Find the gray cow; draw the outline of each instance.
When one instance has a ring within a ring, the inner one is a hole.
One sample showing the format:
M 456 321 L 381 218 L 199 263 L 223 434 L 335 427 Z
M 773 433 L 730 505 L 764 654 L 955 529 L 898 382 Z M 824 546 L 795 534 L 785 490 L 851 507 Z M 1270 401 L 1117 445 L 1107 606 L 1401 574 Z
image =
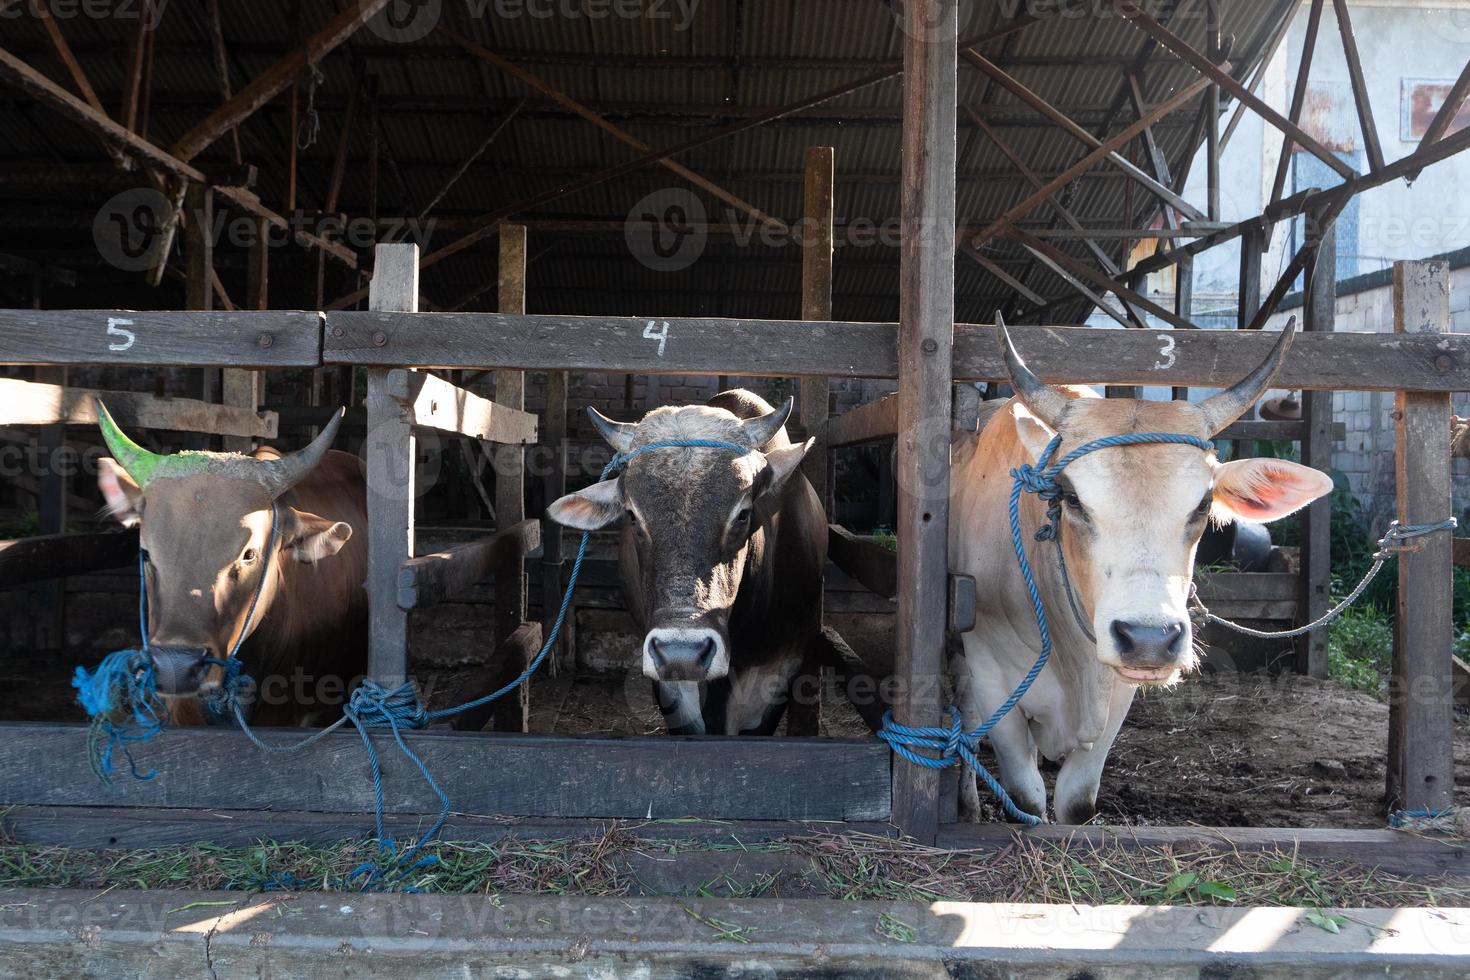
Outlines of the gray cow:
M 739 389 L 720 393 L 703 406 L 658 408 L 636 423 L 617 423 L 588 410 L 601 435 L 618 452 L 668 440 L 711 439 L 749 448 L 744 455 L 713 448 L 660 448 L 635 457 L 619 475 L 557 500 L 547 511 L 554 520 L 573 529 L 596 530 L 620 521 L 620 579 L 628 605 L 642 633 L 642 670 L 652 680 L 670 734 L 773 734 L 785 710 L 788 689 L 810 644 L 820 635 L 822 573 L 826 558 L 826 527 L 820 500 L 798 467 L 813 441 L 792 445 L 783 427 L 793 407 L 790 397 L 779 410 L 752 393 Z

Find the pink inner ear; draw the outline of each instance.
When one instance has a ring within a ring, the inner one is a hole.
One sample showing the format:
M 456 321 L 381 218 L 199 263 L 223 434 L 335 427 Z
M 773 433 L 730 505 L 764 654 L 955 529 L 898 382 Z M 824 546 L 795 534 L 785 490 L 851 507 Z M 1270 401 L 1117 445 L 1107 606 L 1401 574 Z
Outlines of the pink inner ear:
M 1251 521 L 1266 522 L 1280 518 L 1304 506 L 1317 496 L 1317 487 L 1310 477 L 1312 470 L 1306 475 L 1294 467 L 1267 465 L 1261 466 L 1245 478 L 1235 478 L 1216 488 L 1223 505 L 1239 517 Z

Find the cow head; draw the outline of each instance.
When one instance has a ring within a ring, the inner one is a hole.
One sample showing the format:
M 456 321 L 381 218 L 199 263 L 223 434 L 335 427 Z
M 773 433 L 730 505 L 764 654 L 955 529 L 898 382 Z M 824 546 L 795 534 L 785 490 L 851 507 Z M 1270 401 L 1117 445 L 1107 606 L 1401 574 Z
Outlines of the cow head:
M 741 419 L 721 408 L 698 406 L 656 409 L 638 423 L 616 423 L 589 409 L 592 421 L 612 448 L 622 453 L 651 443 L 692 438 L 723 440 L 750 449 L 744 456 L 709 448 L 672 448 L 652 450 L 631 460 L 621 474 L 555 501 L 547 512 L 558 524 L 591 531 L 624 520 L 624 547 L 635 549 L 639 579 L 636 586 L 648 629 L 642 644 L 643 674 L 659 681 L 709 681 L 729 674 L 729 619 L 748 561 L 759 561 L 766 541 L 763 529 L 772 519 L 780 494 L 812 443 L 767 447 L 781 431 L 793 407 L 789 397 L 783 406 L 760 417 Z
M 193 693 L 206 679 L 205 657 L 224 658 L 242 637 L 252 600 L 257 601 L 248 629 L 258 626 L 271 606 L 285 561 L 313 563 L 336 554 L 351 536 L 353 528 L 280 503 L 276 509 L 277 530 L 272 537 L 272 503 L 298 483 L 320 462 L 335 437 L 341 416 L 339 412 L 307 448 L 279 458 L 258 458 L 236 454 L 190 451 L 158 456 L 128 439 L 99 400 L 97 410 L 101 432 L 114 457 L 101 459 L 98 479 L 110 514 L 126 526 L 139 525 L 140 545 L 148 557 L 144 569 L 148 607 L 148 630 L 160 692 L 175 694 Z
M 1062 542 L 1069 573 L 1092 625 L 1098 659 L 1130 683 L 1167 684 L 1198 665 L 1187 606 L 1196 547 L 1208 520 L 1269 522 L 1290 514 L 1331 490 L 1331 478 L 1317 470 L 1279 459 L 1243 459 L 1220 464 L 1213 454 L 1188 445 L 1142 444 L 1096 450 L 1069 464 L 1058 477 L 1062 508 Z M 1294 337 L 1295 317 L 1288 323 L 1267 359 L 1238 384 L 1197 404 L 1126 399 L 1080 398 L 1040 381 L 1024 364 L 997 314 L 1000 338 L 1011 382 L 1021 405 L 1011 413 L 1023 445 L 1037 458 L 1055 434 L 1062 439 L 1054 461 L 1076 447 L 1100 437 L 1137 432 L 1181 433 L 1211 439 L 1253 406 L 1277 372 Z

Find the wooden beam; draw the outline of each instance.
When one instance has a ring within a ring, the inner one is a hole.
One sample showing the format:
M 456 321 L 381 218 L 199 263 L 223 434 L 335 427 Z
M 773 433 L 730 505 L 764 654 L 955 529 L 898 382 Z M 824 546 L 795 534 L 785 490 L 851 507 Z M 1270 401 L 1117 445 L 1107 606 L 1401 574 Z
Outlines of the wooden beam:
M 1280 131 L 1291 136 L 1296 143 L 1315 155 L 1346 180 L 1358 176 L 1357 172 L 1298 126 L 1272 108 L 1230 75 L 1134 4 L 1119 6 L 1118 12 L 1148 34 L 1211 82 L 1227 91 Z
M 390 0 L 356 0 L 334 16 L 317 31 L 242 88 L 238 94 L 224 103 L 177 140 L 171 149 L 171 154 L 186 163 L 222 136 L 234 128 L 287 88 L 309 64 L 315 64 L 353 36 L 364 24 L 386 6 Z
M 438 33 L 476 58 L 515 78 L 524 84 L 550 98 L 621 142 L 644 154 L 653 151 L 653 147 L 532 73 L 470 39 L 440 25 Z M 727 189 L 671 159 L 665 157 L 654 162 L 737 209 L 778 234 L 785 234 L 785 224 Z
M 226 42 L 224 38 L 219 5 L 219 0 L 207 0 L 207 22 L 211 45 L 211 55 L 220 97 L 224 103 L 228 103 L 234 96 L 230 76 Z M 230 134 L 232 138 L 232 155 L 235 162 L 240 163 L 242 159 L 241 139 L 238 125 L 230 127 Z
M 898 373 L 897 331 L 891 323 L 670 318 L 662 355 L 659 340 L 644 336 L 651 324 L 660 333 L 664 319 L 470 313 L 401 315 L 345 311 L 328 314 L 323 354 L 324 363 L 454 369 L 583 370 L 617 373 L 895 378 Z M 1105 331 L 1076 327 L 1025 327 L 1017 335 L 1031 366 L 1051 383 L 1228 386 L 1240 380 L 1242 367 L 1263 361 L 1275 339 L 1258 331 L 1180 331 L 1170 334 L 1176 356 L 1171 365 L 1159 355 L 1164 338 L 1152 331 Z M 1281 387 L 1335 390 L 1470 391 L 1470 335 L 1455 334 L 1436 340 L 1345 332 L 1329 338 L 1299 334 L 1275 382 Z M 960 324 L 955 327 L 954 371 L 956 380 L 1004 381 L 1007 376 L 990 325 Z M 8 362 L 6 322 L 16 311 L 0 312 L 0 363 Z M 732 348 L 729 337 L 739 335 L 743 343 Z
M 832 147 L 809 147 L 806 152 L 806 180 L 804 190 L 804 212 L 799 240 L 802 250 L 802 284 L 801 311 L 803 320 L 829 321 L 831 317 L 833 277 L 833 220 L 834 156 Z M 829 415 L 830 386 L 827 377 L 803 376 L 800 380 L 800 422 L 807 435 L 818 442 L 807 454 L 802 469 L 825 507 L 828 500 L 828 461 L 826 431 Z
M 948 447 L 954 335 L 954 239 L 956 144 L 956 46 L 956 5 L 948 0 L 912 0 L 904 5 L 903 147 L 900 203 L 902 224 L 913 231 L 900 246 L 898 450 L 898 598 L 895 721 L 908 725 L 936 725 L 940 722 L 940 681 L 944 668 L 949 492 Z M 903 834 L 931 844 L 938 829 L 939 783 L 937 771 L 895 759 L 893 771 L 893 820 Z
M 1324 0 L 1312 0 L 1306 27 L 1289 110 L 1289 119 L 1294 123 L 1300 122 L 1310 78 L 1310 71 L 1320 30 L 1320 24 L 1324 7 Z M 1284 133 L 1269 201 L 1273 204 L 1281 200 L 1290 163 L 1293 143 L 1291 133 Z
M 485 136 L 477 146 L 446 179 L 430 197 L 429 201 L 420 209 L 418 216 L 421 222 L 427 218 L 439 203 L 509 125 L 526 105 L 528 100 L 523 97 L 500 115 L 491 125 Z M 334 168 L 334 186 L 340 187 L 340 181 Z M 346 149 L 344 144 L 339 149 Z
M 1333 0 L 1334 10 L 1341 39 L 1370 171 L 1380 170 L 1385 163 L 1369 95 L 1360 58 L 1354 29 L 1346 0 Z
M 411 402 L 406 371 L 372 366 L 367 373 L 367 437 L 364 447 L 368 482 L 369 562 L 367 585 L 369 600 L 369 676 L 388 689 L 401 685 L 408 675 L 408 617 L 396 602 L 400 568 L 413 556 L 417 456 L 412 424 L 407 409 Z M 370 307 L 382 311 L 415 311 L 418 303 L 418 246 L 410 243 L 376 245 Z
M 962 252 L 1006 285 L 1013 289 L 1029 302 L 1037 306 L 1044 306 L 1048 301 L 1031 289 L 972 245 L 961 240 L 959 247 Z
M 1124 328 L 1132 329 L 1143 325 L 1131 320 L 1127 314 L 1114 309 L 1108 304 L 1104 296 L 1091 289 L 1080 279 L 1044 251 L 1023 243 L 1023 248 L 1035 259 L 1041 263 L 1096 308 L 1116 321 Z
M 528 816 L 589 816 L 637 819 L 698 815 L 728 819 L 886 821 L 891 810 L 886 746 L 872 739 L 671 738 L 667 737 L 598 739 L 419 731 L 404 736 L 438 782 L 450 792 L 457 811 Z M 56 760 L 86 758 L 88 730 L 85 725 L 0 723 L 0 808 L 16 804 L 192 808 L 291 809 L 357 815 L 372 804 L 372 779 L 361 739 L 355 732 L 337 733 L 286 757 L 256 753 L 241 733 L 218 727 L 175 731 L 131 748 L 140 770 L 157 770 L 155 780 L 118 779 L 112 787 L 102 787 L 87 766 L 56 765 Z M 417 766 L 397 751 L 379 750 L 387 814 L 426 814 L 439 806 Z M 271 743 L 296 743 L 301 733 L 262 736 Z M 251 778 L 239 778 L 241 759 L 251 764 Z
M 129 153 L 157 169 L 190 182 L 207 183 L 207 175 L 201 170 L 178 158 L 112 120 L 58 86 L 29 65 L 0 47 L 0 78 L 10 82 L 90 131 L 96 132 L 124 147 Z M 284 217 L 265 206 L 254 193 L 243 188 L 219 187 L 216 192 L 242 210 L 268 220 L 273 227 L 290 231 L 297 242 L 306 247 L 318 248 L 350 268 L 356 268 L 356 254 L 345 246 L 297 229 Z
M 1102 289 L 1113 292 L 1122 302 L 1134 304 L 1148 311 L 1178 329 L 1198 329 L 1195 324 L 1120 283 L 1094 270 L 1063 252 L 1055 246 L 1033 236 L 1019 228 L 1013 227 L 1008 230 L 1007 235 L 1022 243 L 1029 249 L 1042 253 L 1071 274 L 1085 280 Z
M 1025 199 L 994 220 L 985 228 L 970 238 L 970 243 L 977 246 L 990 239 L 1028 214 L 1052 195 L 1093 167 L 1110 153 L 1125 145 L 1154 123 L 1192 99 L 1208 86 L 1208 79 L 1197 79 L 1154 108 L 1148 113 L 1111 137 Z
M 833 448 L 848 446 L 894 437 L 898 431 L 896 395 L 891 394 L 858 406 L 832 419 L 828 426 L 828 445 Z
M 968 51 L 963 56 L 971 63 L 1071 136 L 1094 150 L 1101 149 L 1103 142 L 1025 86 L 1004 70 L 976 52 Z M 1194 219 L 1202 219 L 1206 216 L 1167 185 L 1144 172 L 1114 148 L 1106 152 L 1105 158 L 1130 178 L 1145 188 L 1162 202 Z
M 402 385 L 408 392 L 409 401 L 406 406 L 414 425 L 484 441 L 506 444 L 527 445 L 537 441 L 537 415 L 501 405 L 460 388 L 432 374 L 405 371 Z
M 1046 183 L 1026 162 L 1023 157 L 990 126 L 971 106 L 964 109 L 974 123 L 1011 162 L 1033 187 L 1040 188 Z M 1086 236 L 1086 230 L 1074 213 L 1063 204 L 1059 196 L 1054 194 L 1048 198 L 1048 203 L 1057 216 L 1077 232 Z M 1084 237 L 1082 241 L 1110 276 L 1119 275 L 1121 271 L 1108 254 L 1089 237 Z M 972 258 L 980 259 L 979 252 L 971 252 Z
M 1395 620 L 1394 658 L 1390 681 L 1390 725 L 1387 785 L 1388 811 L 1441 811 L 1453 806 L 1454 786 L 1453 553 L 1451 532 L 1443 531 L 1410 542 L 1410 547 L 1398 554 L 1398 596 Z M 1396 463 L 1397 519 L 1405 525 L 1440 522 L 1453 515 L 1450 457 L 1443 444 L 1451 416 L 1450 394 L 1444 393 L 1401 393 L 1396 398 Z M 1451 332 L 1449 264 L 1442 262 L 1395 262 L 1393 281 L 1395 335 L 1422 334 L 1436 339 Z
M 1152 127 L 1148 127 L 1141 134 L 1146 158 L 1150 165 L 1156 180 L 1167 186 L 1172 183 L 1167 160 L 1155 139 Z M 1129 98 L 1136 117 L 1141 119 L 1146 111 L 1146 105 L 1137 73 L 1129 72 L 1126 76 Z M 1165 225 L 1169 228 L 1177 228 L 1180 222 L 1178 213 L 1172 205 L 1166 203 L 1162 209 Z
M 828 524 L 828 556 L 837 567 L 876 595 L 890 599 L 898 594 L 898 559 L 894 552 L 867 538 L 854 534 L 839 524 Z
M 185 398 L 160 397 L 136 392 L 89 389 L 11 379 L 0 379 L 0 425 L 96 425 L 95 399 L 101 398 L 120 424 L 132 428 L 145 428 L 268 439 L 277 437 L 277 418 L 274 412 L 261 412 Z
M 496 671 L 491 689 L 498 689 L 523 671 L 527 663 L 523 656 L 513 655 L 508 640 L 527 620 L 527 581 L 520 558 L 508 555 L 496 573 L 495 608 Z M 524 314 L 526 309 L 527 238 L 524 226 L 506 225 L 500 235 L 497 304 L 502 313 Z M 502 445 L 495 451 L 496 493 L 496 523 L 499 528 L 511 528 L 525 519 L 525 453 L 519 446 Z M 528 726 L 530 681 L 492 706 L 491 719 L 495 732 L 525 732 Z M 525 405 L 525 373 L 519 370 L 497 370 L 494 375 L 496 402 L 519 412 Z
M 136 566 L 138 550 L 138 533 L 136 529 L 90 533 L 55 534 L 0 541 L 0 589 L 36 582 L 116 568 Z
M 469 588 L 494 574 L 497 569 L 520 565 L 526 554 L 541 545 L 541 524 L 535 520 L 524 520 L 517 524 L 474 541 L 441 551 L 414 557 L 405 562 L 400 571 L 397 584 L 397 603 L 402 610 L 424 609 L 461 594 Z
M 268 313 L 175 311 L 169 312 L 50 310 L 46 311 L 0 310 L 0 364 L 84 364 L 158 366 L 311 367 L 320 363 L 321 314 L 313 312 L 272 312 Z

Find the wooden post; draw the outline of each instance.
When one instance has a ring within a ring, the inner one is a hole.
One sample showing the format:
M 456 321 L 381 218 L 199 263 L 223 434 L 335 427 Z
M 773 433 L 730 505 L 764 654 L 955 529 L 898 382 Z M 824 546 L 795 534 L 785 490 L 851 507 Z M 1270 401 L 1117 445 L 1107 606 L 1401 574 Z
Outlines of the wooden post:
M 834 151 L 830 147 L 808 147 L 805 154 L 804 210 L 799 241 L 802 252 L 802 319 L 830 321 L 832 305 Z M 826 376 L 802 376 L 799 385 L 800 421 L 807 436 L 817 439 L 802 463 L 802 471 L 811 483 L 824 510 L 828 505 L 830 477 L 825 432 L 829 415 L 830 384 Z M 787 734 L 791 736 L 814 736 L 819 734 L 821 713 L 821 660 L 808 654 L 791 688 L 787 716 Z
M 1176 315 L 1189 320 L 1192 316 L 1193 256 L 1186 254 L 1179 259 L 1175 268 L 1175 288 L 1174 307 Z M 1174 400 L 1188 401 L 1189 397 L 1189 390 L 1187 386 L 1174 386 L 1171 393 Z
M 254 233 L 247 252 L 246 289 L 242 302 L 244 309 L 265 310 L 269 308 L 268 295 L 269 265 L 269 239 L 270 225 L 263 218 L 254 221 Z M 257 410 L 263 398 L 263 372 L 224 368 L 222 375 L 223 404 Z M 222 438 L 225 451 L 250 452 L 253 440 L 247 437 L 227 436 Z M 318 262 L 325 262 L 323 253 L 318 252 Z
M 568 371 L 548 371 L 546 378 L 546 405 L 542 417 L 542 443 L 553 451 L 547 463 L 544 499 L 548 505 L 566 492 L 566 465 L 568 417 Z M 564 535 L 562 527 L 551 519 L 542 519 L 542 606 L 543 636 L 549 637 L 558 612 L 564 587 Z M 569 608 L 553 657 L 553 667 L 559 661 L 570 669 L 575 667 L 575 626 L 576 612 L 574 603 Z
M 213 190 L 206 184 L 191 182 L 186 186 L 184 197 L 185 309 L 206 311 L 213 310 L 213 292 L 211 280 L 213 269 Z M 216 401 L 216 369 L 192 368 L 188 372 L 189 396 L 208 402 Z M 208 447 L 208 436 L 187 436 L 188 448 L 200 449 Z M 160 253 L 159 263 L 166 261 L 166 253 Z
M 501 564 L 495 574 L 495 652 L 501 676 L 506 682 L 524 670 L 519 651 L 509 640 L 526 619 L 527 597 L 522 555 Z M 503 313 L 524 313 L 526 309 L 526 227 L 506 224 L 500 227 L 499 242 L 498 310 Z M 524 448 L 518 445 L 496 446 L 496 522 L 499 530 L 512 527 L 524 520 Z M 494 731 L 526 731 L 529 708 L 529 683 L 521 685 L 517 697 L 504 697 L 493 706 L 492 721 Z M 495 402 L 516 409 L 524 409 L 525 373 L 518 370 L 494 371 Z
M 903 725 L 938 725 L 946 622 L 950 412 L 953 346 L 956 131 L 956 6 L 946 0 L 914 0 L 904 5 L 901 212 L 904 233 L 901 246 L 898 424 L 898 597 L 895 719 Z M 904 834 L 927 844 L 936 840 L 939 808 L 939 772 L 893 759 L 893 821 Z
M 1252 225 L 1241 235 L 1238 286 L 1237 329 L 1246 329 L 1253 322 L 1261 303 L 1261 280 L 1262 258 L 1265 242 L 1265 228 L 1260 225 Z M 1241 459 L 1255 455 L 1252 440 L 1232 440 L 1231 459 Z
M 1299 622 L 1314 622 L 1330 608 L 1331 565 L 1330 540 L 1331 499 L 1324 495 L 1301 512 L 1301 599 L 1299 603 Z M 1318 212 L 1312 212 L 1307 219 L 1307 235 L 1320 235 L 1320 244 L 1306 272 L 1305 331 L 1333 332 L 1336 302 L 1336 236 L 1334 227 L 1322 228 Z M 1328 391 L 1303 391 L 1302 396 L 1303 431 L 1301 463 L 1329 473 L 1332 460 L 1332 393 Z M 1327 649 L 1328 631 L 1324 628 L 1313 631 L 1297 640 L 1297 670 L 1319 680 L 1328 678 Z
M 1409 549 L 1398 555 L 1398 588 L 1393 667 L 1390 685 L 1390 724 L 1387 793 L 1388 811 L 1440 811 L 1451 806 L 1454 778 L 1452 536 L 1447 530 L 1408 542 Z M 1452 515 L 1450 456 L 1445 445 L 1451 411 L 1450 393 L 1400 393 L 1396 395 L 1396 445 L 1397 518 L 1404 524 L 1435 523 Z M 1449 303 L 1450 271 L 1446 262 L 1397 262 L 1393 278 L 1394 328 L 1396 333 L 1450 333 Z
M 37 438 L 44 469 L 38 478 L 37 531 L 40 535 L 62 534 L 65 530 L 69 481 L 60 468 L 60 454 L 66 445 L 66 428 L 64 423 L 42 427 Z M 65 579 L 51 579 L 37 584 L 35 588 L 36 614 L 34 638 L 37 651 L 65 649 Z M 67 382 L 67 369 L 63 367 L 37 367 L 34 372 L 34 380 L 65 386 Z M 33 280 L 32 309 L 41 309 L 43 304 L 43 279 L 38 276 Z
M 407 405 L 409 401 L 408 371 L 396 368 L 368 368 L 367 373 L 367 436 L 365 446 L 368 477 L 369 562 L 368 583 L 370 617 L 369 676 L 387 688 L 397 687 L 406 680 L 408 661 L 408 614 L 396 603 L 400 567 L 413 555 L 416 454 L 416 444 Z M 417 312 L 419 246 L 409 243 L 377 244 L 368 307 L 375 311 Z

